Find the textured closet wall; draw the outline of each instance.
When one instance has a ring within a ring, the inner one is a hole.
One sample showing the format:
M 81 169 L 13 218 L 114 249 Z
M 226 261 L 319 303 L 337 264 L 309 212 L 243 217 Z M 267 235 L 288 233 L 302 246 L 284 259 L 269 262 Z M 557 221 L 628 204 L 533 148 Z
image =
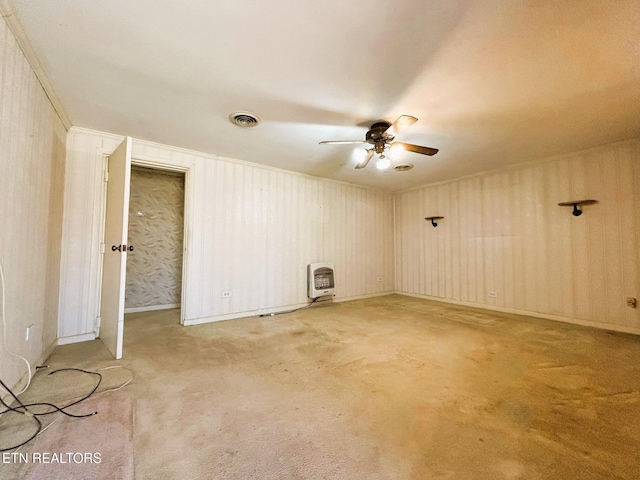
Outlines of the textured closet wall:
M 180 304 L 181 289 L 184 213 L 184 174 L 133 167 L 131 175 L 128 244 L 134 246 L 134 250 L 127 254 L 125 309 L 139 309 L 145 307 L 174 306 Z
M 472 177 L 401 193 L 396 197 L 396 287 L 398 291 L 478 305 L 529 312 L 629 329 L 640 329 L 640 310 L 626 307 L 626 296 L 640 297 L 640 141 L 634 140 L 555 158 L 540 163 Z M 557 207 L 558 202 L 595 198 L 599 204 L 585 207 L 583 216 L 572 217 L 570 207 Z M 433 228 L 423 217 L 444 215 L 437 228 Z M 489 297 L 489 292 L 496 292 L 497 298 Z
M 5 310 L 7 323 L 7 343 L 13 351 L 24 356 L 33 364 L 55 343 L 57 321 L 63 186 L 66 131 L 3 18 L 0 23 L 0 151 L 0 257 L 6 280 Z M 26 371 L 25 363 L 6 354 L 0 341 L 0 378 L 9 385 L 14 385 Z M 26 329 L 31 326 L 30 341 L 25 340 Z
M 376 190 L 330 181 L 171 147 L 134 140 L 134 159 L 153 160 L 167 165 L 191 167 L 187 181 L 187 214 L 191 229 L 186 232 L 186 308 L 182 313 L 189 322 L 205 321 L 252 314 L 269 309 L 283 309 L 306 302 L 306 267 L 309 262 L 334 261 L 338 300 L 394 291 L 392 195 Z M 75 128 L 69 133 L 65 197 L 63 265 L 61 303 L 61 337 L 73 337 L 68 341 L 88 339 L 92 334 L 98 309 L 101 221 L 103 156 L 112 151 L 121 141 L 120 137 Z M 222 291 L 232 291 L 232 298 L 221 298 Z

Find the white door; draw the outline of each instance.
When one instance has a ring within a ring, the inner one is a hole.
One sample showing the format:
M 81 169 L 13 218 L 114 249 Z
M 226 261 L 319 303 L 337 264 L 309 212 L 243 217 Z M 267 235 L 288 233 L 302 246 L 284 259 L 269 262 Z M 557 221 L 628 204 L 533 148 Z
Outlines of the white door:
M 104 241 L 105 247 L 103 258 L 102 290 L 101 295 L 101 319 L 99 336 L 105 345 L 118 360 L 122 357 L 123 341 L 126 269 L 127 249 L 132 247 L 127 245 L 131 165 L 131 138 L 127 137 L 108 158 L 107 193 Z

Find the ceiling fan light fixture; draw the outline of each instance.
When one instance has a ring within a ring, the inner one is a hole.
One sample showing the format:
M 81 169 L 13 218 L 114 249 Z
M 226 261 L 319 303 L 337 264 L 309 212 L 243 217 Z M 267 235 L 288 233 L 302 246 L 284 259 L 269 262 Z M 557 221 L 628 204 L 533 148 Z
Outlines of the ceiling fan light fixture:
M 242 111 L 240 112 L 236 112 L 229 115 L 229 120 L 235 125 L 245 128 L 250 127 L 254 127 L 261 123 L 260 117 L 254 113 L 246 111 Z
M 392 143 L 388 148 L 388 156 L 393 160 L 397 160 L 401 154 L 401 153 L 405 151 L 404 147 L 401 144 L 397 143 Z
M 367 149 L 358 148 L 353 150 L 353 157 L 356 162 L 356 163 L 360 163 L 367 157 L 367 153 L 368 153 Z
M 384 170 L 390 167 L 391 163 L 389 159 L 383 156 L 381 156 L 379 160 L 376 163 L 376 168 L 380 170 Z
M 394 142 L 395 135 L 417 121 L 417 118 L 409 115 L 401 115 L 393 124 L 386 121 L 379 121 L 372 124 L 370 129 L 365 133 L 365 140 L 324 140 L 318 143 L 323 144 L 368 144 L 373 147 L 367 150 L 367 157 L 364 162 L 356 158 L 355 170 L 365 168 L 374 154 L 379 154 L 379 159 L 376 163 L 377 168 L 381 170 L 388 169 L 391 165 L 391 161 L 396 163 L 403 150 L 404 151 L 431 156 L 438 153 L 438 149 L 424 146 L 401 142 Z M 414 165 L 406 164 L 402 167 L 397 170 L 410 170 Z

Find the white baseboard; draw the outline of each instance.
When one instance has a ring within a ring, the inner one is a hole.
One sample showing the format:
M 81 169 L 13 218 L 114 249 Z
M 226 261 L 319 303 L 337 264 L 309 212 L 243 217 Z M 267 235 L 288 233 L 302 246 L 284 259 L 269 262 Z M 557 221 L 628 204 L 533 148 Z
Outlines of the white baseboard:
M 429 300 L 444 303 L 486 310 L 545 319 L 584 326 L 630 334 L 640 335 L 640 328 L 591 321 L 569 317 L 521 310 L 509 308 L 448 299 L 399 291 L 395 291 L 396 294 Z
M 268 315 L 272 313 L 279 313 L 304 307 L 309 304 L 307 301 L 306 303 L 302 303 L 248 311 L 224 314 L 205 317 L 192 319 L 185 319 L 182 325 L 189 326 L 221 321 L 243 318 L 261 315 Z M 389 292 L 384 292 L 371 294 L 367 294 L 348 297 L 335 298 L 331 299 L 332 302 L 337 303 L 389 295 L 396 292 L 391 291 Z
M 395 291 L 388 291 L 382 292 L 369 294 L 357 295 L 348 297 L 336 298 L 334 300 L 335 303 L 345 302 L 358 300 L 378 297 L 390 295 L 396 293 Z
M 159 305 L 139 307 L 125 308 L 124 312 L 125 314 L 142 312 L 160 310 L 178 308 L 182 305 L 178 304 L 166 304 L 164 305 Z
M 189 326 L 215 322 L 249 317 L 261 315 L 266 315 L 287 310 L 292 310 L 297 308 L 301 308 L 309 304 L 307 303 L 302 303 L 283 307 L 278 307 L 240 312 L 217 315 L 192 319 L 185 319 L 183 323 L 184 326 Z
M 92 331 L 92 333 L 76 335 L 72 336 L 64 337 L 59 337 L 57 341 L 57 345 L 65 345 L 69 344 L 95 340 L 97 336 Z

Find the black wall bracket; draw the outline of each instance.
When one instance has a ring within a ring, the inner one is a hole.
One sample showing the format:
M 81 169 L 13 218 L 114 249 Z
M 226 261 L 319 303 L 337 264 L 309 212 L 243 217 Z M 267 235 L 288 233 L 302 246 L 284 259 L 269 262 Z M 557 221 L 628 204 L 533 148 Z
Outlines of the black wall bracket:
M 562 202 L 557 205 L 562 206 L 572 206 L 573 208 L 572 215 L 579 216 L 583 213 L 581 207 L 582 206 L 590 205 L 598 203 L 597 200 L 588 199 L 586 200 L 570 201 L 566 202 Z
M 430 221 L 433 227 L 437 227 L 438 223 L 435 221 L 437 220 L 445 218 L 442 216 L 433 216 L 431 217 L 425 217 L 425 220 Z

